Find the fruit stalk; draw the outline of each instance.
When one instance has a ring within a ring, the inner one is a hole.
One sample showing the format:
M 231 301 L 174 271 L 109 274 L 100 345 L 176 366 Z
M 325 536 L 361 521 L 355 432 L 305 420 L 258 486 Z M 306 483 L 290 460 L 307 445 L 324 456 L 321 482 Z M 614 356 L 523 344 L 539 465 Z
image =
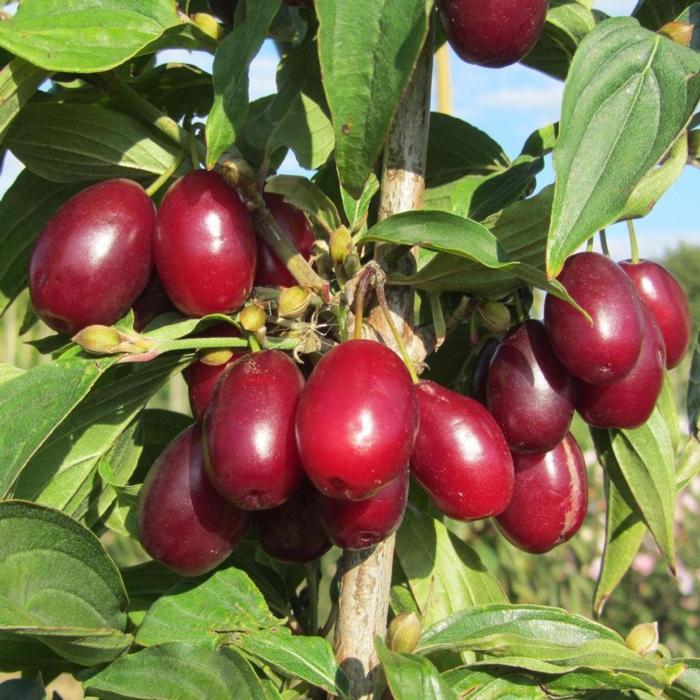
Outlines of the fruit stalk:
M 337 657 L 349 681 L 351 700 L 371 699 L 378 677 L 378 661 L 374 647 L 374 636 L 385 638 L 395 540 L 393 535 L 377 546 L 359 551 L 345 550 L 343 555 L 338 618 L 336 623 L 334 644 Z M 433 48 L 432 35 L 429 35 L 413 76 L 397 112 L 385 149 L 379 217 L 383 219 L 395 214 L 422 207 L 428 130 Z M 412 304 L 402 304 L 401 308 L 412 308 Z

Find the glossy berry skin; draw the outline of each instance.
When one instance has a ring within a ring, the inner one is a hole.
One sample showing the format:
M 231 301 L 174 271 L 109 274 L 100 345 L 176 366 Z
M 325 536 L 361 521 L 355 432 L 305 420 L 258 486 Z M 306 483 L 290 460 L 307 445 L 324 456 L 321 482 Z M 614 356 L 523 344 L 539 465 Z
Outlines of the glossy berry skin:
M 171 186 L 164 196 L 159 208 L 154 243 L 155 260 L 159 275 L 168 295 L 179 310 L 189 316 L 198 317 L 213 313 L 229 313 L 241 307 L 251 291 L 255 270 L 257 252 L 254 231 L 246 209 L 235 191 L 214 171 L 192 171 Z
M 292 360 L 281 351 L 271 350 L 246 355 L 228 367 L 218 382 L 204 416 L 205 451 L 207 472 L 215 488 L 228 500 L 244 510 L 261 510 L 278 507 L 291 497 L 304 478 L 296 444 L 294 430 L 296 411 L 304 383 L 303 376 Z
M 48 222 L 41 233 L 32 254 L 29 272 L 29 287 L 33 306 L 40 318 L 53 329 L 71 336 L 90 324 L 111 325 L 124 316 L 147 284 L 152 268 L 152 242 L 155 219 L 155 207 L 141 186 L 130 180 L 116 179 L 92 185 L 69 199 Z
M 608 385 L 592 385 L 580 382 L 578 392 L 577 409 L 585 421 L 590 425 L 601 428 L 616 428 L 631 429 L 643 425 L 651 416 L 662 388 L 664 379 L 665 351 L 663 337 L 652 315 L 647 312 L 644 316 L 644 334 L 639 356 L 634 367 L 624 378 Z
M 480 403 L 486 406 L 487 396 L 487 383 L 490 364 L 493 357 L 499 345 L 499 341 L 493 338 L 485 342 L 478 354 L 473 368 L 471 380 L 471 396 Z
M 299 210 L 285 202 L 281 195 L 265 193 L 264 199 L 273 217 L 305 259 L 309 260 L 315 239 L 312 229 L 306 216 Z M 263 239 L 259 237 L 257 242 L 258 246 L 258 258 L 254 286 L 273 287 L 290 287 L 298 284 L 284 265 L 276 256 Z
M 669 370 L 679 365 L 686 354 L 690 345 L 692 333 L 692 319 L 687 296 L 679 283 L 665 267 L 655 262 L 643 260 L 635 264 L 629 261 L 620 262 L 620 266 L 632 281 L 639 296 L 656 321 L 663 336 L 666 350 L 666 365 Z
M 515 475 L 515 485 L 510 505 L 496 520 L 500 530 L 513 545 L 529 553 L 543 553 L 570 539 L 580 528 L 585 518 L 588 503 L 586 466 L 580 447 L 569 433 L 562 442 L 549 452 L 529 455 L 514 455 Z
M 487 407 L 502 430 L 511 451 L 523 453 L 544 452 L 556 446 L 568 432 L 574 413 L 576 393 L 576 380 L 564 368 L 551 350 L 544 326 L 540 321 L 530 320 L 516 326 L 509 331 L 500 344 L 491 362 L 487 384 Z
M 405 469 L 413 449 L 418 423 L 417 399 L 409 373 L 399 357 L 385 345 L 369 340 L 350 340 L 335 347 L 322 358 L 310 376 L 299 404 L 296 423 L 297 442 L 304 469 L 316 488 L 332 499 L 363 500 L 375 494 Z
M 143 291 L 135 301 L 132 307 L 134 314 L 134 329 L 139 332 L 143 331 L 155 318 L 162 314 L 177 311 L 167 295 L 163 286 L 156 272 L 153 271 L 149 280 Z
M 183 576 L 196 576 L 211 570 L 228 557 L 243 536 L 248 524 L 248 514 L 225 501 L 211 486 L 204 471 L 201 443 L 201 427 L 197 423 L 184 431 L 171 442 L 151 468 L 140 494 L 138 517 L 139 538 L 145 550 L 155 559 Z
M 409 475 L 408 467 L 404 470 L 371 498 L 361 501 L 352 501 L 332 499 L 320 493 L 317 494 L 317 509 L 321 523 L 332 543 L 344 549 L 359 550 L 378 544 L 398 529 L 404 514 L 408 497 Z
M 310 562 L 322 556 L 332 546 L 318 518 L 315 506 L 315 490 L 309 482 L 305 480 L 288 501 L 276 508 L 255 513 L 253 517 L 261 546 L 268 555 L 283 562 L 302 564 Z
M 546 296 L 544 318 L 549 341 L 556 356 L 569 372 L 583 381 L 594 384 L 607 384 L 622 378 L 633 368 L 640 350 L 643 330 L 642 305 L 632 283 L 619 266 L 605 256 L 592 252 L 582 252 L 568 258 L 558 279 L 577 303 L 591 315 L 592 324 L 570 304 L 551 295 Z
M 228 366 L 247 353 L 247 350 L 233 349 L 231 358 L 222 364 L 214 365 L 208 364 L 200 360 L 195 362 L 184 370 L 183 375 L 188 386 L 188 393 L 190 405 L 194 418 L 198 420 L 202 417 L 213 394 L 217 382 Z M 236 327 L 231 324 L 223 322 L 207 328 L 205 332 L 207 337 L 239 337 L 240 334 Z
M 488 67 L 502 67 L 519 61 L 532 49 L 542 33 L 548 8 L 548 0 L 439 0 L 441 18 L 450 46 L 465 61 Z
M 497 515 L 505 509 L 510 501 L 513 487 L 513 461 L 505 439 L 499 427 L 486 408 L 476 401 L 456 393 L 430 381 L 421 381 L 417 387 L 420 416 L 420 425 L 414 452 L 410 462 L 412 472 L 441 511 L 452 518 L 468 521 Z

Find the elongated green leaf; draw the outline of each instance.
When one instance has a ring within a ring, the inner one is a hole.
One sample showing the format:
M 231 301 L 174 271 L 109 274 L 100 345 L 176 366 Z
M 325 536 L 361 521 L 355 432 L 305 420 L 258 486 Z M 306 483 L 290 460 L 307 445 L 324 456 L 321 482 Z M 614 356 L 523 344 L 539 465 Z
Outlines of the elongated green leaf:
M 686 402 L 690 433 L 696 440 L 700 440 L 700 334 L 695 341 L 689 378 Z
M 136 636 L 137 643 L 143 646 L 151 646 L 171 642 L 200 643 L 206 641 L 214 641 L 221 635 L 235 631 L 254 630 L 272 625 L 278 622 L 271 614 L 262 595 L 246 574 L 234 568 L 229 568 L 216 573 L 201 584 L 182 584 L 157 600 L 140 626 Z
M 433 3 L 428 0 L 357 0 L 351 3 L 332 0 L 318 0 L 315 5 L 319 21 L 319 53 L 325 89 L 335 131 L 337 165 L 341 183 L 353 197 L 359 197 L 383 145 L 401 96 L 409 80 L 428 31 L 430 11 Z
M 677 18 L 683 10 L 693 4 L 695 0 L 639 0 L 632 14 L 639 20 L 641 25 L 650 29 L 655 30 L 660 28 L 665 24 Z
M 367 229 L 367 218 L 372 200 L 379 190 L 380 186 L 378 178 L 372 172 L 366 182 L 362 193 L 359 198 L 355 198 L 344 188 L 340 186 L 340 192 L 343 203 L 343 207 L 349 224 L 350 231 L 354 234 Z
M 640 27 L 634 19 L 616 18 L 601 23 L 583 41 L 574 58 L 565 89 L 559 139 L 554 151 L 554 162 L 557 178 L 547 254 L 547 271 L 552 278 L 559 273 L 567 256 L 599 229 L 614 221 L 623 210 L 635 187 L 673 144 L 691 116 L 700 95 L 700 54 Z
M 22 470 L 34 454 L 64 419 L 85 396 L 101 374 L 114 360 L 97 361 L 76 358 L 37 366 L 5 383 L 0 394 L 0 415 L 13 417 L 13 421 L 4 421 L 0 427 L 0 496 L 7 497 L 11 492 Z
M 700 696 L 700 660 L 696 658 L 689 658 L 685 659 L 678 659 L 677 661 L 685 665 L 686 669 L 674 682 L 671 688 L 667 691 L 667 695 L 674 700 L 694 700 Z
M 1 143 L 7 130 L 22 108 L 47 76 L 47 72 L 19 58 L 15 58 L 0 71 L 0 141 Z
M 435 666 L 427 659 L 418 655 L 395 653 L 389 650 L 381 638 L 377 637 L 375 641 L 375 647 L 384 671 L 392 697 L 396 700 L 413 700 L 417 698 L 424 700 L 456 700 L 457 696 L 443 680 Z
M 227 698 L 235 696 L 236 700 L 266 700 L 266 695 L 261 682 L 247 661 L 234 650 L 226 648 L 216 649 L 203 645 L 172 643 L 146 649 L 119 659 L 85 681 L 84 686 L 88 695 L 108 700 L 169 700 L 175 698 L 179 700 L 201 700 L 205 698 Z
M 421 612 L 423 625 L 428 625 L 460 610 L 477 605 L 506 602 L 506 598 L 497 581 L 485 568 L 478 555 L 468 545 L 451 534 L 442 523 L 409 504 L 402 524 L 397 534 L 396 553 L 412 593 Z
M 283 675 L 302 679 L 335 695 L 346 696 L 348 691 L 347 680 L 340 669 L 330 644 L 324 639 L 313 637 L 293 636 L 288 628 L 282 628 L 277 630 L 246 633 L 235 637 L 231 642 L 251 656 L 269 665 Z
M 24 373 L 25 370 L 6 363 L 0 363 L 0 384 L 4 384 L 3 383 L 19 376 Z
M 116 67 L 160 37 L 163 31 L 180 23 L 174 3 L 167 0 L 100 0 L 98 4 L 93 0 L 23 0 L 14 18 L 0 23 L 0 46 L 41 68 L 51 71 L 96 72 Z
M 161 174 L 173 165 L 178 156 L 177 148 L 169 145 L 161 145 L 147 128 L 124 114 L 96 106 L 49 103 L 28 104 L 11 127 L 6 138 L 7 145 L 29 170 L 43 178 L 56 182 L 81 182 L 119 177 L 141 178 Z
M 108 661 L 122 653 L 131 644 L 131 636 L 125 634 L 127 596 L 119 573 L 98 540 L 92 533 L 64 514 L 35 504 L 17 501 L 7 501 L 0 504 L 0 649 L 0 663 L 6 666 L 14 657 L 14 640 L 39 642 L 70 661 L 88 666 Z
M 273 19 L 280 7 L 280 0 L 245 0 L 245 21 L 237 22 L 233 30 L 218 46 L 213 65 L 214 101 L 206 126 L 207 153 L 207 166 L 212 167 L 223 153 L 235 140 L 237 134 L 244 124 L 248 109 L 249 66 L 260 49 Z
M 573 693 L 582 691 L 611 690 L 625 691 L 634 690 L 654 692 L 650 686 L 634 676 L 620 672 L 582 669 L 577 671 L 567 673 L 553 679 L 547 679 L 544 685 L 550 696 L 569 698 Z
M 514 673 L 504 669 L 484 670 L 468 668 L 459 668 L 442 674 L 445 680 L 459 697 L 480 698 L 481 700 L 503 698 L 520 698 L 536 700 L 543 699 L 548 697 L 540 686 L 542 680 L 520 673 Z
M 81 186 L 73 184 L 59 184 L 48 182 L 27 171 L 22 171 L 0 201 L 0 249 L 3 253 L 0 257 L 0 317 L 25 286 L 27 282 L 30 252 L 36 238 L 48 220 L 67 199 L 80 190 Z

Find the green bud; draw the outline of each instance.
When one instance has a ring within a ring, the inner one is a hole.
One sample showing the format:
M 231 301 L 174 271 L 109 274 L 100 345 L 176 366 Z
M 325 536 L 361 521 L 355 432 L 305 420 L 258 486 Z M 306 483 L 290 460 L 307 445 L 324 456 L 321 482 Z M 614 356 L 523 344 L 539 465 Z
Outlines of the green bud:
M 118 352 L 122 342 L 122 338 L 119 332 L 115 329 L 111 327 L 99 325 L 90 325 L 80 331 L 73 337 L 73 341 L 75 342 L 88 352 L 95 354 L 102 355 Z
M 499 302 L 491 301 L 483 302 L 479 307 L 479 313 L 484 324 L 489 331 L 498 334 L 502 333 L 509 329 L 511 325 L 511 319 L 510 312 L 507 306 Z
M 243 328 L 247 331 L 254 333 L 264 328 L 266 321 L 266 315 L 262 306 L 254 303 L 247 306 L 240 312 L 239 320 Z
M 205 13 L 197 13 L 192 16 L 193 22 L 202 32 L 216 41 L 218 41 L 222 39 L 224 35 L 224 29 L 212 15 Z
M 657 621 L 652 623 L 646 623 L 635 626 L 628 635 L 625 641 L 626 646 L 640 656 L 644 656 L 655 652 L 659 644 L 658 625 Z
M 278 302 L 278 312 L 281 317 L 288 318 L 297 318 L 304 314 L 310 303 L 312 298 L 311 292 L 298 286 L 293 286 L 282 290 Z
M 421 632 L 419 619 L 415 613 L 402 613 L 396 616 L 391 622 L 388 629 L 387 638 L 387 644 L 392 651 L 400 653 L 412 653 L 418 644 Z
M 352 251 L 352 237 L 349 230 L 345 226 L 341 226 L 332 233 L 330 243 L 330 252 L 331 258 L 334 263 L 341 264 L 345 261 L 348 256 Z
M 226 349 L 214 349 L 212 350 L 205 351 L 199 356 L 199 360 L 204 364 L 212 366 L 219 366 L 227 363 L 233 355 L 233 351 Z

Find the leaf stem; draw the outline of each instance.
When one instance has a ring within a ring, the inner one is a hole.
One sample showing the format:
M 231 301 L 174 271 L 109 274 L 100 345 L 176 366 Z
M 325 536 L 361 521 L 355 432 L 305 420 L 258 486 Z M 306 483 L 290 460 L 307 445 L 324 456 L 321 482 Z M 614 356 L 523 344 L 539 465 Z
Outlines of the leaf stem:
M 600 229 L 599 235 L 601 246 L 602 251 L 605 256 L 609 257 L 610 253 L 607 240 L 607 235 L 605 229 Z
M 168 182 L 184 161 L 186 152 L 182 150 L 178 157 L 173 162 L 170 167 L 157 178 L 145 191 L 151 197 L 155 194 Z
M 639 264 L 639 254 L 638 243 L 635 228 L 632 220 L 628 218 L 627 222 L 628 232 L 630 241 L 631 251 L 631 259 L 633 264 Z
M 312 562 L 303 564 L 307 580 L 307 587 L 309 594 L 309 607 L 310 611 L 309 634 L 315 636 L 319 633 L 318 611 L 319 597 L 320 573 L 320 565 L 318 559 Z

